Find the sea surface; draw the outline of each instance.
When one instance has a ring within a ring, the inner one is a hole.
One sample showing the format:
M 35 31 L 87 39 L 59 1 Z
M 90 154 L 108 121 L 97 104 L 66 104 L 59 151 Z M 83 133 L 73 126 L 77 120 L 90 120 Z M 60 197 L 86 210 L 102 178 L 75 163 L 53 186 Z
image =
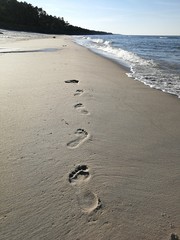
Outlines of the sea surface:
M 180 98 L 180 36 L 143 36 L 121 35 L 96 35 L 92 36 L 82 36 L 74 37 L 75 42 L 90 49 L 91 50 L 97 53 L 113 60 L 124 66 L 129 68 L 128 76 L 142 82 L 146 85 L 150 86 L 151 88 L 155 88 L 171 94 L 176 95 Z

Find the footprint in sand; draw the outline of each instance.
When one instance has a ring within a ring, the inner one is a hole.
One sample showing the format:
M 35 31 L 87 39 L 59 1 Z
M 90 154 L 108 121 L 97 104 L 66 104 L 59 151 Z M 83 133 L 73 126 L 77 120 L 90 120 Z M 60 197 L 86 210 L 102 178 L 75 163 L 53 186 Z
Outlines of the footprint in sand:
M 88 167 L 85 165 L 78 165 L 75 169 L 75 170 L 70 173 L 69 176 L 69 182 L 73 184 L 79 184 L 83 182 L 83 181 L 87 181 L 90 177 L 90 175 Z
M 84 90 L 82 89 L 77 89 L 75 93 L 74 92 L 74 96 L 79 96 L 83 94 Z
M 74 105 L 74 108 L 81 112 L 82 114 L 86 114 L 86 115 L 90 113 L 87 111 L 82 103 L 78 103 Z
M 78 165 L 75 169 L 75 170 L 70 173 L 69 176 L 69 181 L 72 185 L 76 185 L 79 186 L 76 194 L 77 196 L 77 200 L 80 207 L 84 213 L 88 213 L 94 212 L 100 209 L 102 206 L 101 200 L 99 199 L 97 195 L 89 190 L 85 190 L 81 191 L 80 185 L 83 183 L 87 182 L 90 178 L 91 176 L 89 172 L 89 169 L 87 165 Z
M 79 80 L 71 79 L 73 80 L 66 80 L 65 83 L 75 83 L 75 84 L 79 83 Z
M 77 138 L 73 140 L 68 143 L 67 142 L 67 147 L 72 148 L 72 149 L 76 148 L 83 143 L 88 139 L 89 135 L 84 129 L 77 129 L 75 133 L 75 134 L 77 137 Z
M 80 207 L 84 213 L 88 213 L 89 214 L 98 210 L 102 207 L 102 205 L 101 201 L 96 194 L 88 190 L 85 190 L 85 191 L 78 193 L 77 197 L 78 203 Z
M 79 108 L 84 107 L 82 103 L 78 103 L 74 105 L 74 108 Z

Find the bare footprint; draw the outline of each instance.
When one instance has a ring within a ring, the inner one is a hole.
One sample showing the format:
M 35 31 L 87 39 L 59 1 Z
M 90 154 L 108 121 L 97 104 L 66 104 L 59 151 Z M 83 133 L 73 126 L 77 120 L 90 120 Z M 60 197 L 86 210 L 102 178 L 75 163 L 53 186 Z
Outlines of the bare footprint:
M 89 114 L 88 110 L 84 109 L 82 109 L 81 112 L 82 114 L 89 115 Z
M 80 89 L 77 89 L 75 93 L 74 92 L 74 96 L 78 96 L 79 94 L 79 96 L 83 94 L 84 90 Z
M 90 174 L 87 166 L 85 165 L 78 165 L 75 169 L 75 170 L 70 173 L 69 176 L 69 182 L 73 184 L 79 184 L 83 182 L 83 181 L 87 181 L 90 177 Z
M 82 143 L 86 141 L 89 136 L 89 134 L 83 129 L 77 129 L 75 133 L 75 134 L 77 137 L 77 138 L 73 140 L 68 143 L 67 142 L 67 147 L 74 149 L 75 148 L 82 144 Z
M 71 79 L 73 80 L 66 80 L 65 83 L 77 83 L 75 84 L 79 83 L 79 80 Z
M 74 108 L 78 109 L 79 108 L 83 107 L 85 106 L 81 103 L 78 103 L 74 105 Z
M 84 213 L 91 213 L 91 212 L 99 210 L 102 206 L 101 200 L 100 200 L 96 194 L 88 190 L 85 191 L 80 193 L 78 193 L 77 197 L 78 203 L 80 207 Z
M 75 104 L 74 107 L 76 109 L 81 113 L 83 114 L 87 114 L 85 115 L 89 114 L 88 109 L 87 111 L 82 103 L 77 103 L 79 104 Z

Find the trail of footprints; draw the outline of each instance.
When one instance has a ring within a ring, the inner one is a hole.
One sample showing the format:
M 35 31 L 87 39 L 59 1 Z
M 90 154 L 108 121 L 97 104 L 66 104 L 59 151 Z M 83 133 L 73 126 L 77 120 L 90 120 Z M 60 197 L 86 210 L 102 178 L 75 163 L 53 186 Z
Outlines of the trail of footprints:
M 97 212 L 97 211 L 102 208 L 102 203 L 100 199 L 97 195 L 97 194 L 93 192 L 86 188 L 84 187 L 89 184 L 88 183 L 88 182 L 91 178 L 91 173 L 90 175 L 89 167 L 86 165 L 77 165 L 74 169 L 74 170 L 70 172 L 68 178 L 69 184 L 71 184 L 76 189 L 77 201 L 83 213 L 90 214 Z M 89 137 L 89 133 L 85 130 L 81 128 L 79 128 L 74 133 L 76 137 L 74 139 L 67 143 L 67 147 L 71 149 L 74 149 L 78 147 L 86 141 Z M 80 113 L 88 115 L 89 113 L 81 102 L 74 104 L 74 108 Z M 84 93 L 84 89 L 77 89 L 74 94 L 74 96 L 80 96 Z M 70 84 L 79 84 L 79 80 L 73 79 L 71 80 L 66 80 L 65 83 Z M 180 239 L 178 235 L 176 233 L 172 233 L 170 237 L 170 240 L 178 240 Z M 66 121 L 65 123 L 69 125 Z
M 90 179 L 91 179 L 91 175 L 89 171 L 89 169 L 87 165 L 77 165 L 73 171 L 69 173 L 69 179 L 68 177 L 69 182 L 72 186 L 76 186 L 78 190 L 77 199 L 77 201 L 81 209 L 84 213 L 90 213 L 95 212 L 102 207 L 102 205 L 101 201 L 95 193 L 89 190 L 82 190 L 81 188 L 81 184 L 87 184 Z M 75 131 L 75 138 L 69 142 L 67 143 L 67 147 L 71 149 L 74 149 L 78 147 L 86 141 L 89 137 L 89 133 L 85 130 L 81 128 L 80 128 Z M 85 108 L 83 104 L 82 103 L 78 103 L 74 105 L 74 108 L 80 113 L 88 115 L 89 113 Z M 85 90 L 79 89 L 78 88 L 74 94 L 74 96 L 81 96 Z M 79 84 L 79 80 L 71 79 L 73 80 L 66 80 L 65 83 L 78 84 Z

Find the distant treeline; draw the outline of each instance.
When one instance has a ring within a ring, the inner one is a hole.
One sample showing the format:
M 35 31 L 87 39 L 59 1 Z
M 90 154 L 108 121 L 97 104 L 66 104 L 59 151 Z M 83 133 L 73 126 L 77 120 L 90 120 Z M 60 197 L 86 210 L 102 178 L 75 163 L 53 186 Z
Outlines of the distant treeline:
M 90 30 L 74 26 L 65 21 L 63 17 L 56 17 L 48 14 L 41 8 L 35 7 L 25 2 L 19 2 L 16 0 L 0 0 L 0 28 L 9 29 L 7 30 L 28 31 L 41 33 L 54 34 L 61 34 L 74 35 L 97 34 L 108 34 L 107 32 L 97 31 Z

